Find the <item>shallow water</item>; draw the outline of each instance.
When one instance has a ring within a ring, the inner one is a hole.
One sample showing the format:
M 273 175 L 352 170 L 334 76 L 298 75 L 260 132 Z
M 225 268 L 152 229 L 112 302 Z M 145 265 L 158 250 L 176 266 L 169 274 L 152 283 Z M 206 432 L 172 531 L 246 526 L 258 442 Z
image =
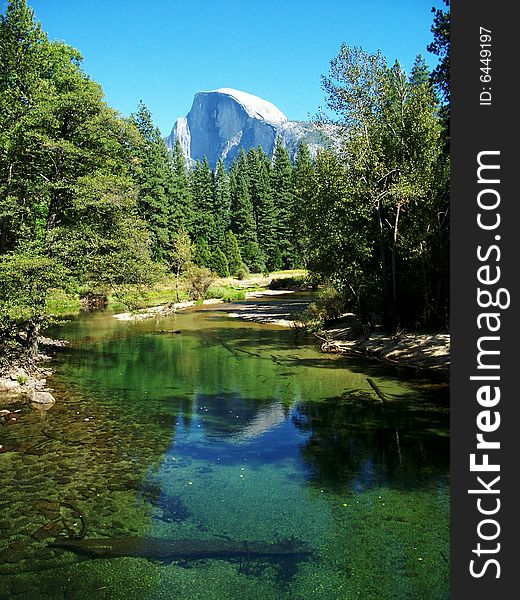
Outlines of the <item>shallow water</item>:
M 295 331 L 230 319 L 223 307 L 188 312 L 157 320 L 121 323 L 108 313 L 84 315 L 51 332 L 72 342 L 69 348 L 57 355 L 52 383 L 59 403 L 45 413 L 21 404 L 17 423 L 0 428 L 2 491 L 0 502 L 0 598 L 215 599 L 431 600 L 449 598 L 449 443 L 447 389 L 401 376 L 374 363 L 318 353 L 313 339 L 296 335 Z M 92 559 L 49 546 L 56 538 L 77 537 L 85 526 L 87 539 L 113 537 L 228 540 L 275 543 L 294 539 L 310 548 L 311 555 L 267 560 L 250 559 L 156 560 L 132 556 Z M 365 378 L 372 377 L 389 401 L 381 405 Z

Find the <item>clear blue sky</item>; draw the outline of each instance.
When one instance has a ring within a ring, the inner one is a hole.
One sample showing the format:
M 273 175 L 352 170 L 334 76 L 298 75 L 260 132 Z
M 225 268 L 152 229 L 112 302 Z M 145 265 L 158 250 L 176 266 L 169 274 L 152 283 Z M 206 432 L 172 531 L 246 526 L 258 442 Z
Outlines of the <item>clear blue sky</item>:
M 431 39 L 432 5 L 441 6 L 440 0 L 140 0 L 27 0 L 50 38 L 61 40 L 79 49 L 83 53 L 85 71 L 103 86 L 108 103 L 126 116 L 134 111 L 141 98 L 152 112 L 155 122 L 164 134 L 168 134 L 176 118 L 189 112 L 195 92 L 230 87 L 256 94 L 274 103 L 292 120 L 304 120 L 325 102 L 320 85 L 320 76 L 328 72 L 330 60 L 337 54 L 341 44 L 360 45 L 369 51 L 381 50 L 391 63 L 397 58 L 406 68 L 410 68 L 417 53 L 422 53 L 431 66 L 437 60 L 425 50 Z M 6 0 L 0 0 L 1 9 L 5 10 Z

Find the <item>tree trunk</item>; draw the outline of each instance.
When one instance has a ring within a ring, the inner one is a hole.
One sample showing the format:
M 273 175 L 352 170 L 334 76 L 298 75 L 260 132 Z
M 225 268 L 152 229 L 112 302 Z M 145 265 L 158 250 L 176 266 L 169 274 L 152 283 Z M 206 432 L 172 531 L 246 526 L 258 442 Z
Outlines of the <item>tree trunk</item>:
M 7 239 L 7 234 L 8 226 L 7 222 L 4 221 L 1 225 L 0 230 L 0 254 L 2 254 L 6 251 Z
M 383 227 L 380 202 L 378 199 L 376 206 L 376 212 L 379 230 L 379 240 L 378 238 L 379 245 L 381 262 L 382 274 L 382 283 L 383 301 L 385 308 L 385 312 L 388 304 L 388 278 L 386 262 L 384 242 Z
M 180 270 L 180 266 L 178 266 L 176 272 L 176 301 L 178 302 L 180 301 L 179 294 L 179 288 Z
M 398 203 L 396 213 L 394 224 L 393 237 L 393 241 L 391 259 L 392 291 L 392 311 L 395 319 L 397 309 L 397 284 L 396 261 L 397 244 L 398 232 L 398 227 L 401 205 L 402 204 Z
M 26 350 L 28 355 L 31 359 L 35 359 L 38 354 L 38 338 L 40 333 L 41 325 L 42 320 L 41 317 L 37 317 L 31 321 L 27 330 L 26 346 Z

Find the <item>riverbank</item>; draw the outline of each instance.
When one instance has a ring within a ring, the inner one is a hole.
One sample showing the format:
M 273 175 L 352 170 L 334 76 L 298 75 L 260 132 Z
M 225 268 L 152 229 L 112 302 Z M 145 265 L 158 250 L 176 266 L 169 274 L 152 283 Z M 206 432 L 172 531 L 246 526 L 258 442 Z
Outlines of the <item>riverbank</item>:
M 421 333 L 411 333 L 393 334 L 382 332 L 372 332 L 367 337 L 352 339 L 344 339 L 340 337 L 346 333 L 342 330 L 329 330 L 325 333 L 331 337 L 322 343 L 321 351 L 347 355 L 356 355 L 374 359 L 389 365 L 415 371 L 419 373 L 435 375 L 448 380 L 450 369 L 450 335 L 446 333 L 425 334 Z
M 181 310 L 197 306 L 205 306 L 213 304 L 219 304 L 225 301 L 221 299 L 212 298 L 212 299 L 203 300 L 202 302 L 191 301 L 177 302 L 145 308 L 134 312 L 117 313 L 112 316 L 120 321 L 137 321 L 152 318 L 159 318 L 171 315 Z
M 13 354 L 3 367 L 0 367 L 0 403 L 2 407 L 2 416 L 7 419 L 11 411 L 7 407 L 14 402 L 19 402 L 21 398 L 26 400 L 39 407 L 51 407 L 56 400 L 52 393 L 53 389 L 47 386 L 47 379 L 52 373 L 52 369 L 45 366 L 52 358 L 49 354 L 67 345 L 67 341 L 40 337 L 39 342 L 40 352 L 33 358 L 29 360 L 21 354 Z
M 114 313 L 114 318 L 121 321 L 138 321 L 151 318 L 159 318 L 169 316 L 178 312 L 186 309 L 219 304 L 225 304 L 226 300 L 219 298 L 211 298 L 201 301 L 189 301 L 177 302 L 156 306 L 144 308 L 134 312 Z M 285 326 L 290 326 L 297 321 L 284 319 L 283 315 L 292 314 L 278 311 L 270 315 L 261 312 L 261 304 L 254 305 L 239 303 L 235 301 L 232 304 L 239 307 L 239 313 L 229 313 L 230 316 L 263 323 L 279 324 Z M 258 290 L 244 293 L 245 300 L 252 299 L 261 298 L 265 296 L 270 297 L 295 293 L 290 290 Z M 248 315 L 249 307 L 253 309 L 252 315 Z M 266 306 L 272 306 L 272 301 L 266 303 Z M 302 306 L 298 305 L 297 310 L 301 310 Z
M 330 323 L 314 335 L 322 341 L 321 352 L 360 356 L 377 360 L 385 364 L 418 372 L 424 374 L 430 374 L 445 379 L 449 379 L 450 361 L 450 333 L 427 333 L 407 332 L 398 334 L 376 330 L 361 336 L 348 320 Z M 308 306 L 310 299 L 306 300 L 297 296 L 293 298 L 277 298 L 263 299 L 259 302 L 238 303 L 233 306 L 234 310 L 228 313 L 228 316 L 246 321 L 291 327 L 296 329 L 305 327 L 297 316 Z M 276 295 L 293 293 L 289 291 L 276 291 Z

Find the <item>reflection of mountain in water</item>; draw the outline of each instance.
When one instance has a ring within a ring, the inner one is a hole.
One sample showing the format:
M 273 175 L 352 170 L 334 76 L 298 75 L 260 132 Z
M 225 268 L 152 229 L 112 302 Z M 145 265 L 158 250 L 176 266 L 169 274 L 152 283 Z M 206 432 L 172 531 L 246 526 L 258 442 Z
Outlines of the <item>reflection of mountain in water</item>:
M 235 441 L 245 441 L 259 436 L 269 431 L 283 423 L 287 417 L 287 410 L 285 410 L 280 402 L 275 402 L 270 406 L 261 408 L 254 417 L 242 430 L 239 434 L 235 436 Z
M 206 436 L 224 442 L 240 443 L 249 441 L 261 436 L 266 433 L 271 431 L 289 419 L 289 409 L 279 401 L 262 401 L 244 398 L 237 394 L 222 393 L 215 396 L 209 395 L 198 395 L 192 409 L 196 411 Z M 194 415 L 182 415 L 186 422 L 186 416 L 191 420 Z

